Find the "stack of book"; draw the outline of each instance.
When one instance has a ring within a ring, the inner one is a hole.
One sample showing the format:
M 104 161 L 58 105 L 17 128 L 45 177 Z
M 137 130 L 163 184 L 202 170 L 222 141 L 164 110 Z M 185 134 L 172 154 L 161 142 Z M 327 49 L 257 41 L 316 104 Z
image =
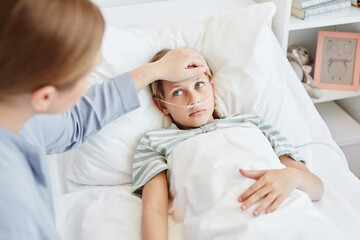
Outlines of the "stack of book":
M 305 19 L 310 18 L 316 16 L 324 15 L 330 13 L 332 13 L 343 10 L 348 9 L 351 7 L 351 0 L 292 0 L 292 6 L 291 13 L 292 15 L 301 19 Z
M 352 5 L 359 7 L 360 7 L 360 0 L 351 0 Z

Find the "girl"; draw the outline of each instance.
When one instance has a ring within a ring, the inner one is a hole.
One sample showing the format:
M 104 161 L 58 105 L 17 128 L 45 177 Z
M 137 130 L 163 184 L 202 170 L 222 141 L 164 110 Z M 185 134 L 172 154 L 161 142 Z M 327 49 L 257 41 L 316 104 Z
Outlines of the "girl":
M 275 211 L 286 197 L 296 188 L 306 192 L 313 201 L 322 199 L 324 189 L 321 180 L 306 168 L 302 158 L 293 146 L 270 125 L 265 123 L 263 119 L 253 114 L 238 115 L 221 120 L 215 108 L 214 95 L 214 86 L 212 80 L 212 70 L 207 74 L 203 74 L 198 78 L 174 83 L 166 80 L 160 80 L 152 83 L 151 88 L 154 96 L 153 100 L 159 109 L 166 115 L 170 115 L 173 123 L 168 129 L 154 130 L 145 134 L 139 143 L 134 157 L 133 168 L 133 192 L 142 196 L 142 233 L 143 239 L 167 239 L 168 199 L 168 189 L 166 172 L 168 168 L 166 160 L 176 145 L 191 137 L 213 131 L 233 127 L 239 127 L 249 124 L 260 129 L 263 134 L 271 144 L 280 161 L 287 168 L 272 170 L 250 170 L 238 169 L 243 176 L 257 180 L 256 182 L 238 197 L 241 209 L 245 211 L 252 205 L 259 201 L 260 203 L 253 212 L 254 217 L 263 212 L 268 213 Z M 155 55 L 152 61 L 160 61 L 169 50 L 165 49 Z
M 188 48 L 169 52 L 162 61 L 142 66 L 130 72 L 115 77 L 89 89 L 79 101 L 88 84 L 87 75 L 98 63 L 101 57 L 100 49 L 104 28 L 104 20 L 98 8 L 88 0 L 43 0 L 39 1 L 19 0 L 1 0 L 0 8 L 0 146 L 0 239 L 59 239 L 55 227 L 52 197 L 46 163 L 45 155 L 68 151 L 83 142 L 98 131 L 106 124 L 120 116 L 139 107 L 137 92 L 156 79 L 168 79 L 175 81 L 194 78 L 207 71 L 205 62 L 199 54 Z

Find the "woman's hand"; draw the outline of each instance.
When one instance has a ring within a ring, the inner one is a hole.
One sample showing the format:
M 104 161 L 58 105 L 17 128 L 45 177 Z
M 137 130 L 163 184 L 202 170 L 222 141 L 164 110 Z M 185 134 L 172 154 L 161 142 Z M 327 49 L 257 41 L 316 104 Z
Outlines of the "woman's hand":
M 146 86 L 152 82 L 157 80 L 178 81 L 186 80 L 195 78 L 199 77 L 203 74 L 209 74 L 209 68 L 206 63 L 202 56 L 196 51 L 192 49 L 186 48 L 178 48 L 168 52 L 164 57 L 157 61 L 152 63 L 146 64 L 134 70 L 130 71 L 130 76 L 131 75 L 134 81 L 137 91 L 139 91 Z
M 209 75 L 209 68 L 206 63 L 202 56 L 196 51 L 192 49 L 188 48 L 178 48 L 169 51 L 166 55 L 159 60 L 152 64 L 157 64 L 161 74 L 158 78 L 159 79 L 170 81 L 177 81 L 186 80 L 198 77 L 204 73 Z
M 294 168 L 283 168 L 285 169 L 269 170 L 247 170 L 241 169 L 239 170 L 242 175 L 249 178 L 258 180 L 242 194 L 238 199 L 239 202 L 242 202 L 241 209 L 245 210 L 255 203 L 263 199 L 257 208 L 253 212 L 253 216 L 258 216 L 262 212 L 268 213 L 272 212 L 278 208 L 281 203 L 299 184 L 299 177 L 298 170 Z

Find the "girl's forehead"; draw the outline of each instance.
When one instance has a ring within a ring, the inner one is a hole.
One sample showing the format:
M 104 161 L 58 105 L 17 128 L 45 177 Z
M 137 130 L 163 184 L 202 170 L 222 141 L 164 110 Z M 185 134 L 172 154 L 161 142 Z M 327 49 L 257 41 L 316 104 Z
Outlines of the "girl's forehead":
M 200 80 L 204 81 L 205 80 L 209 80 L 208 76 L 204 74 L 197 78 L 191 79 L 175 82 L 168 81 L 164 80 L 162 80 L 163 82 L 163 88 L 166 89 L 170 89 L 178 87 L 184 87 L 195 84 L 197 82 Z

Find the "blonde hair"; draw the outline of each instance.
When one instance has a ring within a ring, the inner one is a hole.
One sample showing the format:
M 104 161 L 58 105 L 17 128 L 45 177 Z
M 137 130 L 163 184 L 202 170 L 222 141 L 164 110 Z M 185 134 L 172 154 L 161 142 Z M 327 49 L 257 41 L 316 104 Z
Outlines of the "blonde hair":
M 163 99 L 164 95 L 162 83 L 163 80 L 160 79 L 155 81 L 150 84 L 151 91 L 153 96 L 158 98 Z M 153 62 L 155 62 L 159 60 L 167 54 L 171 49 L 162 49 L 155 54 L 150 61 L 150 63 Z M 214 110 L 213 115 L 214 119 L 219 119 L 222 117 L 216 108 L 216 104 L 214 102 Z M 213 72 L 208 63 L 209 62 L 206 62 L 209 67 L 210 73 L 208 76 L 209 77 L 209 81 L 212 81 L 213 77 Z
M 0 0 L 0 7 L 0 99 L 33 91 L 44 86 L 51 85 L 59 89 L 64 89 L 70 87 L 92 67 L 95 57 L 100 49 L 104 28 L 104 20 L 98 7 L 88 0 Z

